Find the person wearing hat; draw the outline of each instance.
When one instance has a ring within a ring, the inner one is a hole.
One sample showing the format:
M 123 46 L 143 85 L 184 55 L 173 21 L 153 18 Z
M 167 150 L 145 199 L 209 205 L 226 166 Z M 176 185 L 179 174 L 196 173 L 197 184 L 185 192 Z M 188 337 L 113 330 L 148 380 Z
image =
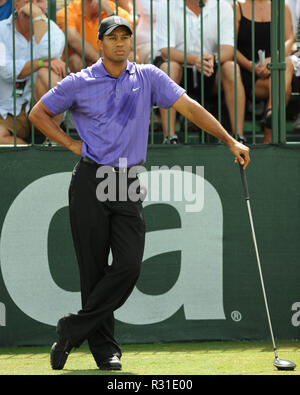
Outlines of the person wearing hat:
M 82 8 L 82 0 L 75 0 L 68 3 L 67 11 L 66 13 L 64 7 L 58 10 L 56 17 L 56 22 L 62 31 L 65 31 L 65 27 L 67 27 L 66 31 L 68 42 L 68 48 L 67 55 L 64 51 L 63 59 L 68 59 L 68 65 L 71 71 L 75 73 L 79 71 L 83 68 L 82 63 L 82 55 L 84 55 L 85 63 L 86 67 L 91 66 L 100 58 L 97 43 L 97 34 L 99 27 L 99 10 L 101 12 L 101 19 L 103 19 L 117 11 L 117 14 L 127 20 L 133 26 L 131 19 L 131 15 L 119 5 L 118 10 L 114 1 L 108 0 L 101 0 L 101 9 L 99 9 L 99 0 L 84 0 L 84 10 Z M 84 44 L 83 46 L 82 38 L 84 32 Z M 133 60 L 133 52 L 129 55 Z M 82 12 L 84 11 L 84 17 L 82 17 Z
M 228 134 L 217 120 L 201 106 L 186 95 L 185 91 L 154 65 L 139 65 L 128 61 L 131 45 L 132 30 L 127 21 L 115 15 L 102 20 L 98 34 L 98 43 L 103 55 L 95 64 L 78 73 L 69 75 L 45 95 L 33 108 L 29 119 L 50 139 L 67 148 L 81 158 L 74 168 L 69 190 L 70 223 L 79 267 L 83 308 L 76 313 L 67 314 L 59 320 L 57 325 L 58 341 L 53 344 L 50 354 L 52 369 L 62 369 L 73 347 L 78 348 L 86 339 L 99 369 L 105 370 L 120 370 L 122 352 L 114 336 L 114 311 L 122 306 L 132 292 L 140 273 L 145 241 L 145 224 L 142 203 L 135 168 L 145 162 L 148 138 L 149 120 L 152 106 L 173 107 L 201 128 L 212 134 L 227 145 L 237 161 L 246 168 L 249 162 L 249 148 L 239 143 Z M 75 140 L 67 134 L 53 121 L 53 116 L 70 109 L 81 140 Z M 128 187 L 121 197 L 121 182 L 125 177 Z M 116 193 L 105 197 L 105 187 Z M 110 249 L 113 257 L 112 265 L 107 264 Z M 136 187 L 136 195 L 131 195 L 133 181 Z

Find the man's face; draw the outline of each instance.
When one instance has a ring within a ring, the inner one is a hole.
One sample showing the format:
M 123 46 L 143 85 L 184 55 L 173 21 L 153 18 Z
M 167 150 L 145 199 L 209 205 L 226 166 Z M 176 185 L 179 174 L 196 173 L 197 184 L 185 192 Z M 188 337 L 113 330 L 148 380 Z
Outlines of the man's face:
M 98 40 L 98 44 L 103 54 L 103 58 L 106 58 L 111 61 L 119 63 L 123 63 L 128 57 L 131 51 L 131 35 L 126 27 L 121 26 L 117 28 L 109 35 L 103 37 L 103 40 Z
M 45 14 L 47 10 L 47 0 L 33 0 L 32 3 L 33 4 L 41 9 L 41 11 Z M 20 10 L 26 5 L 30 3 L 30 1 L 28 0 L 18 0 L 16 1 L 15 2 L 15 7 L 18 12 L 19 14 L 20 12 Z

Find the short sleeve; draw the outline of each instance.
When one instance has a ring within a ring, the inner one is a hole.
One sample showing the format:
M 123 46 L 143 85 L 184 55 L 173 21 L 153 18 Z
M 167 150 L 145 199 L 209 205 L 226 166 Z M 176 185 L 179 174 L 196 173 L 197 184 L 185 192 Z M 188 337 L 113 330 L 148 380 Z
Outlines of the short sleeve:
M 71 107 L 75 104 L 76 97 L 75 90 L 75 83 L 74 81 L 75 75 L 71 74 L 65 78 L 60 82 L 53 88 L 46 93 L 41 99 L 42 102 L 52 113 L 57 114 L 63 113 L 66 110 Z
M 168 108 L 172 106 L 185 92 L 185 90 L 177 84 L 165 73 L 155 66 L 151 66 L 152 95 L 152 104 L 164 108 Z
M 234 13 L 232 8 L 229 3 L 224 3 L 223 5 L 222 3 L 222 8 L 220 14 L 221 21 L 220 22 L 221 31 L 220 38 L 220 45 L 227 45 L 234 46 Z

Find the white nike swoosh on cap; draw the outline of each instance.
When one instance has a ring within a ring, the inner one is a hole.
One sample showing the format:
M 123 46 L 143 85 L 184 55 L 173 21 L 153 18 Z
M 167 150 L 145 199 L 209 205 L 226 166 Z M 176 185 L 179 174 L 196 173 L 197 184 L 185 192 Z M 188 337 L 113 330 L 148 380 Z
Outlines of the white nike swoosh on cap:
M 132 91 L 136 91 L 140 89 L 140 87 L 136 88 L 133 88 Z

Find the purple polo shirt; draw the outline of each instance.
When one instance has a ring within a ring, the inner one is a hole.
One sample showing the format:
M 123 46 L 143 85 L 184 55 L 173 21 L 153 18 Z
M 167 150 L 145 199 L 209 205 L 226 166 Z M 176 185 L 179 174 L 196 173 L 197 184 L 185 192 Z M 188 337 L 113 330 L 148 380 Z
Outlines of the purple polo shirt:
M 119 158 L 126 158 L 128 167 L 144 163 L 146 159 L 149 125 L 151 106 L 155 105 L 164 108 L 170 108 L 185 91 L 173 81 L 163 72 L 153 65 L 143 65 L 127 62 L 127 67 L 117 79 L 109 74 L 104 67 L 101 58 L 96 64 L 75 74 L 70 74 L 42 97 L 43 104 L 54 114 L 58 114 L 70 109 L 79 135 L 83 142 L 81 155 L 92 159 L 100 164 L 115 166 L 119 166 Z

